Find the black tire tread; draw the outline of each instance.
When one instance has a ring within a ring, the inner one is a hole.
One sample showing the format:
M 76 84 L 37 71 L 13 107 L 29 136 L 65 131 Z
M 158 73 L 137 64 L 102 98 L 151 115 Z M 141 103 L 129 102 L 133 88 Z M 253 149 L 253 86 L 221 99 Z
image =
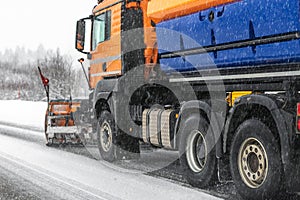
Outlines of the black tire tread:
M 208 159 L 206 165 L 202 171 L 198 173 L 193 172 L 190 168 L 188 164 L 185 151 L 186 145 L 186 141 L 188 136 L 191 132 L 193 128 L 193 124 L 198 123 L 199 123 L 198 130 L 199 130 L 205 134 L 207 134 L 207 129 L 208 131 L 209 126 L 208 122 L 204 119 L 200 117 L 200 120 L 198 115 L 191 115 L 185 120 L 181 123 L 183 127 L 179 128 L 182 130 L 179 130 L 180 138 L 179 150 L 181 167 L 185 176 L 185 177 L 190 184 L 195 187 L 204 188 L 211 185 L 216 183 L 218 179 L 217 172 L 217 160 L 215 154 L 215 148 L 211 146 L 211 150 L 208 155 Z M 212 137 L 210 144 L 214 146 L 214 140 Z
M 282 175 L 283 169 L 281 160 L 279 144 L 275 137 L 272 133 L 270 129 L 264 123 L 257 119 L 248 119 L 241 124 L 237 129 L 231 146 L 230 155 L 230 166 L 232 177 L 237 189 L 237 191 L 243 198 L 248 199 L 271 199 L 284 190 L 283 186 L 284 184 Z M 241 177 L 238 169 L 237 160 L 239 149 L 241 144 L 249 137 L 253 137 L 260 141 L 266 150 L 269 166 L 267 178 L 262 185 L 258 188 L 254 189 L 247 186 L 243 181 Z

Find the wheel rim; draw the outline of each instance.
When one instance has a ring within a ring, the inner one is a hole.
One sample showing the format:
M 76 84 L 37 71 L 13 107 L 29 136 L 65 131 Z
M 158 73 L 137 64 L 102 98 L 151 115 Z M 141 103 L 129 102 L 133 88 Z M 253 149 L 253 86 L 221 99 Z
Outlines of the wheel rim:
M 202 171 L 206 164 L 207 160 L 207 145 L 205 139 L 203 135 L 200 131 L 194 129 L 188 138 L 187 143 L 186 156 L 187 154 L 187 161 L 190 168 L 193 172 L 198 173 Z
M 105 152 L 108 152 L 110 150 L 112 143 L 112 131 L 110 126 L 108 122 L 106 121 L 102 123 L 100 131 L 100 140 L 102 148 Z
M 267 176 L 268 170 L 268 160 L 266 152 L 264 147 L 260 141 L 255 138 L 248 138 L 248 139 L 244 141 L 240 148 L 238 158 L 238 169 L 244 183 L 251 188 L 259 188 L 264 182 Z

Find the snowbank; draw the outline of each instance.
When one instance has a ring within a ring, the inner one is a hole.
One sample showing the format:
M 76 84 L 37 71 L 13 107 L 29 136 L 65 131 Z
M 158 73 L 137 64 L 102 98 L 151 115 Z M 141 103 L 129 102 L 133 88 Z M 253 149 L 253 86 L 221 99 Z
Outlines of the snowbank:
M 44 126 L 45 114 L 47 107 L 47 102 L 32 102 L 28 101 L 12 100 L 0 100 L 0 122 L 6 124 L 29 127 L 40 130 L 44 130 Z

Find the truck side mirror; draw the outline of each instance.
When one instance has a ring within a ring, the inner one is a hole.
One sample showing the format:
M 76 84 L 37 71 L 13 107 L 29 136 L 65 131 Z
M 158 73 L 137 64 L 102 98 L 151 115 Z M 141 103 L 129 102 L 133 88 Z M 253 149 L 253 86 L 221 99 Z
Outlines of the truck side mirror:
M 77 21 L 76 32 L 76 40 L 75 47 L 78 51 L 82 52 L 84 51 L 85 41 L 85 34 L 86 24 L 85 20 L 81 19 L 82 20 Z

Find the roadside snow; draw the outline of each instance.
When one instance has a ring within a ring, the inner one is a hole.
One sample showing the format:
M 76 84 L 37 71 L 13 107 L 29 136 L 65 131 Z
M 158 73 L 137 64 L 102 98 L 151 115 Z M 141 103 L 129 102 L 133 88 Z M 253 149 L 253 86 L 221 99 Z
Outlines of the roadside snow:
M 30 127 L 39 130 L 44 130 L 44 124 L 45 114 L 47 107 L 47 102 L 32 102 L 28 101 L 12 100 L 0 100 L 0 122 L 4 124 L 14 125 L 21 126 Z

